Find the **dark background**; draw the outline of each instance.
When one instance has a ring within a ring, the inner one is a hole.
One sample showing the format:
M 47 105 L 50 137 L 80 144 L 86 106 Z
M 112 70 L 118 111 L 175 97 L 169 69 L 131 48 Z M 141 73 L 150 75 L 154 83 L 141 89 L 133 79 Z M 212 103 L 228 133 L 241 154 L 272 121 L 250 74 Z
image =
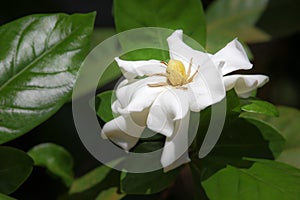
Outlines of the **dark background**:
M 271 34 L 273 38 L 269 43 L 249 44 L 254 56 L 254 69 L 249 73 L 263 73 L 270 76 L 270 81 L 267 85 L 260 89 L 258 94 L 261 98 L 269 101 L 277 105 L 286 105 L 300 108 L 300 95 L 299 91 L 300 73 L 300 57 L 299 53 L 300 37 L 300 25 L 299 21 L 300 17 L 299 13 L 300 9 L 299 0 L 270 0 L 268 7 L 263 15 L 257 24 L 261 28 Z M 95 167 L 101 165 L 85 149 L 79 139 L 73 123 L 71 104 L 67 103 L 61 110 L 50 119 L 33 130 L 29 133 L 7 144 L 27 151 L 33 146 L 45 142 L 52 142 L 64 146 L 73 155 L 75 163 L 75 176 L 78 177 Z M 0 25 L 21 17 L 31 14 L 38 13 L 55 13 L 59 12 L 70 13 L 84 13 L 93 11 L 97 11 L 95 27 L 114 27 L 112 8 L 112 0 L 44 0 L 40 1 L 32 0 L 11 0 L 1 4 L 0 9 Z M 12 196 L 21 199 L 56 199 L 58 195 L 67 190 L 61 181 L 49 173 L 43 168 L 35 167 L 29 178 Z M 205 0 L 203 2 L 205 9 L 213 1 Z

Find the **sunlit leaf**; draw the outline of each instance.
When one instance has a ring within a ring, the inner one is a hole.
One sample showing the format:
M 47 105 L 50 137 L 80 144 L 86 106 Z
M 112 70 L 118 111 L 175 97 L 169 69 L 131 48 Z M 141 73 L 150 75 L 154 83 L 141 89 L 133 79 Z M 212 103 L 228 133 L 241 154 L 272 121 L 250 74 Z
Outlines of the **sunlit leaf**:
M 250 100 L 250 104 L 245 105 L 240 108 L 244 111 L 253 113 L 262 114 L 270 116 L 278 116 L 279 114 L 277 108 L 272 104 L 266 101 L 258 100 Z
M 47 119 L 57 111 L 66 101 L 70 99 L 71 92 L 77 75 L 78 70 L 89 49 L 89 37 L 92 31 L 95 13 L 81 14 L 68 15 L 64 14 L 34 15 L 25 17 L 9 23 L 0 27 L 0 44 L 1 48 L 0 57 L 0 144 L 9 141 L 27 132 Z
M 9 194 L 15 191 L 29 176 L 32 170 L 33 166 L 33 162 L 31 158 L 24 152 L 20 150 L 10 147 L 0 146 L 0 193 Z
M 252 167 L 248 169 L 241 169 L 230 166 L 220 171 L 202 183 L 210 200 L 232 200 L 234 199 L 247 200 L 259 199 L 263 200 L 267 199 L 278 200 L 295 200 L 299 198 L 300 194 L 300 170 L 285 164 L 267 160 L 252 160 L 256 161 Z
M 32 158 L 34 160 L 34 164 L 38 166 L 42 166 L 47 168 L 49 171 L 63 179 L 63 180 L 68 187 L 71 183 L 73 179 L 73 159 L 71 154 L 62 147 L 58 145 L 50 143 L 43 143 L 45 144 L 40 144 L 32 148 L 28 153 Z

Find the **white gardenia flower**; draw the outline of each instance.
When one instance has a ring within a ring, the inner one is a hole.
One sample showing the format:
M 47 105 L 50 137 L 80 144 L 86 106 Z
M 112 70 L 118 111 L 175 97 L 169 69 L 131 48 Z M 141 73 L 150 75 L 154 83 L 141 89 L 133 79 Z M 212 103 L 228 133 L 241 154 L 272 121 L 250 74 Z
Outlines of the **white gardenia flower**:
M 161 163 L 165 171 L 170 170 L 182 164 L 190 161 L 188 154 L 188 131 L 190 115 L 190 111 L 199 112 L 205 108 L 222 100 L 226 94 L 226 90 L 233 88 L 242 96 L 262 85 L 266 80 L 259 75 L 251 76 L 233 75 L 222 77 L 226 74 L 239 69 L 250 69 L 252 66 L 239 42 L 236 39 L 214 55 L 194 50 L 185 44 L 182 39 L 182 30 L 177 30 L 167 39 L 170 55 L 170 61 L 166 63 L 157 60 L 137 61 L 127 61 L 117 58 L 115 59 L 124 75 L 125 80 L 121 82 L 116 90 L 116 94 L 117 100 L 113 103 L 112 108 L 113 112 L 119 115 L 119 116 L 105 124 L 102 131 L 102 136 L 109 139 L 127 151 L 136 145 L 142 133 L 146 127 L 156 132 L 166 136 L 165 143 L 161 158 Z

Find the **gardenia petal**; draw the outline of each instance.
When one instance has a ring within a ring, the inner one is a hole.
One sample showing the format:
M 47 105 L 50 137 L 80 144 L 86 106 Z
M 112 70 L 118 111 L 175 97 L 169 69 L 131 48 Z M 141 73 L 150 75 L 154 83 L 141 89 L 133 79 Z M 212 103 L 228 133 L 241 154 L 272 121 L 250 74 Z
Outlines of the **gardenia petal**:
M 125 85 L 117 89 L 116 93 L 118 101 L 120 102 L 121 106 L 122 107 L 117 110 L 119 114 L 127 114 L 131 112 L 138 112 L 144 110 L 144 109 L 149 107 L 160 93 L 166 88 L 162 87 L 149 87 L 148 84 L 151 83 L 163 82 L 166 81 L 166 77 L 160 77 L 154 76 L 156 77 L 148 77 L 143 79 L 139 79 L 139 80 L 127 85 Z
M 209 54 L 199 51 L 193 49 L 184 43 L 182 38 L 183 32 L 182 30 L 176 30 L 172 35 L 167 38 L 168 46 L 169 46 L 170 58 L 173 59 L 181 61 L 184 65 L 186 69 L 188 68 L 191 58 L 193 59 L 192 61 L 194 72 L 199 65 L 202 69 L 208 67 L 204 65 L 210 60 L 209 58 Z
M 179 89 L 168 89 L 159 95 L 153 103 L 149 111 L 149 114 L 147 120 L 147 125 L 150 129 L 154 131 L 162 134 L 167 137 L 171 137 L 174 132 L 175 125 L 175 121 L 182 119 L 186 115 L 189 110 L 188 100 L 186 97 L 186 91 Z
M 120 58 L 116 57 L 115 60 L 119 66 L 123 74 L 126 79 L 132 79 L 138 76 L 142 76 L 157 73 L 164 73 L 166 69 L 166 66 L 161 63 L 161 62 L 157 60 L 137 61 L 129 61 L 121 60 Z
M 128 150 L 135 146 L 139 139 L 145 127 L 138 126 L 131 118 L 129 115 L 125 116 L 126 115 L 122 115 L 106 123 L 103 128 L 101 134 L 103 138 L 108 138 L 125 150 L 129 151 Z
M 250 69 L 252 68 L 252 64 L 251 64 L 243 47 L 240 42 L 236 39 L 235 39 L 229 43 L 223 48 L 211 57 L 213 61 L 220 69 L 221 70 L 223 75 L 225 75 L 229 73 L 238 70 L 245 69 Z
M 238 96 L 245 98 L 249 97 L 251 94 L 251 92 L 258 88 L 262 86 L 269 81 L 269 80 L 268 76 L 262 75 L 230 75 L 224 77 L 224 83 L 227 91 L 233 88 L 234 88 Z
M 165 143 L 161 158 L 161 162 L 164 168 L 165 173 L 166 172 L 175 168 L 181 165 L 190 161 L 188 154 L 188 130 L 189 126 L 190 112 L 188 112 L 181 120 L 177 120 L 176 123 L 176 128 L 174 132 L 175 132 L 171 137 L 167 137 Z

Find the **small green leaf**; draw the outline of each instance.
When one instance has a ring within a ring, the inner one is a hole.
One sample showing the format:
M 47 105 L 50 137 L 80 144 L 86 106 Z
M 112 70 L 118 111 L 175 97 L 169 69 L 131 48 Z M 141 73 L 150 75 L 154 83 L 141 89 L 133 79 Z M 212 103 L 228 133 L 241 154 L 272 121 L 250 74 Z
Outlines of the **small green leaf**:
M 177 168 L 177 169 L 164 173 L 162 169 L 156 171 L 144 173 L 130 173 L 122 172 L 121 177 L 121 190 L 127 194 L 151 194 L 159 192 L 170 186 L 171 183 L 174 182 L 178 175 L 180 171 L 180 168 Z
M 270 116 L 278 116 L 279 114 L 277 108 L 272 104 L 266 101 L 258 100 L 250 100 L 251 103 L 243 106 L 242 107 L 241 109 L 244 111 L 254 113 L 262 114 Z
M 210 200 L 231 200 L 235 199 L 246 200 L 259 199 L 263 200 L 267 199 L 278 200 L 294 200 L 299 199 L 300 193 L 300 170 L 285 164 L 268 160 L 251 159 L 252 161 L 256 161 L 252 167 L 248 169 L 241 169 L 230 166 L 220 171 L 202 183 Z
M 256 21 L 257 21 L 264 10 L 268 2 L 267 0 L 249 0 L 245 1 L 227 0 L 217 0 L 212 3 L 207 10 L 206 14 L 207 24 L 207 44 L 206 48 L 208 51 L 213 53 L 225 46 L 229 42 L 233 39 L 237 37 L 241 39 L 245 42 L 260 42 L 265 41 L 271 39 L 268 35 L 262 31 L 254 27 Z
M 64 14 L 36 15 L 28 16 L 9 23 L 0 27 L 0 34 L 1 36 L 0 43 L 1 48 L 0 57 L 0 144 L 12 140 L 29 131 L 52 116 L 65 102 L 69 100 L 79 67 L 89 50 L 90 37 L 93 27 L 95 13 L 89 14 L 80 14 L 68 15 Z
M 118 191 L 118 188 L 114 187 L 103 191 L 97 196 L 96 200 L 120 200 L 126 195 L 124 194 L 120 194 L 116 191 Z
M 69 192 L 70 194 L 79 193 L 87 190 L 93 187 L 98 184 L 104 180 L 111 170 L 112 169 L 104 165 L 103 165 L 99 167 L 98 167 L 81 177 L 73 181 Z
M 34 164 L 37 166 L 41 166 L 46 167 L 49 171 L 63 179 L 63 180 L 68 187 L 72 182 L 73 180 L 73 159 L 70 153 L 67 151 L 62 147 L 58 145 L 50 143 L 43 143 L 45 144 L 40 144 L 32 148 L 28 153 L 32 158 L 34 160 Z
M 6 195 L 0 193 L 0 199 L 3 200 L 17 200 L 13 198 Z
M 97 97 L 98 102 L 96 104 L 96 112 L 99 117 L 105 122 L 107 122 L 113 119 L 115 119 L 114 118 L 111 107 L 112 101 L 112 99 L 113 91 L 105 91 L 105 92 L 98 94 Z
M 0 192 L 5 194 L 9 194 L 13 192 L 28 178 L 31 173 L 33 166 L 33 162 L 31 158 L 24 152 L 18 149 L 17 149 L 10 147 L 0 146 Z

